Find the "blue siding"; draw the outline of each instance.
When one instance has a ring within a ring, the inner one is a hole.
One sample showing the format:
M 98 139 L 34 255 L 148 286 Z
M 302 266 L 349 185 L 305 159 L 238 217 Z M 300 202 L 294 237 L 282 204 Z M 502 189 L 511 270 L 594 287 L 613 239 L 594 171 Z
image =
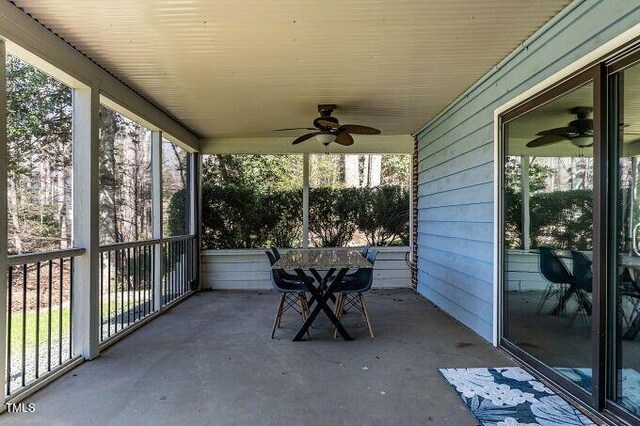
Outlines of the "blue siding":
M 640 22 L 640 2 L 636 0 L 588 0 L 573 3 L 554 20 L 552 25 L 546 26 L 524 43 L 525 48 L 510 57 L 479 83 L 475 85 L 417 134 L 419 142 L 418 190 L 419 204 L 418 231 L 418 291 L 437 305 L 488 340 L 492 337 L 493 305 L 493 173 L 494 167 L 493 110 Z

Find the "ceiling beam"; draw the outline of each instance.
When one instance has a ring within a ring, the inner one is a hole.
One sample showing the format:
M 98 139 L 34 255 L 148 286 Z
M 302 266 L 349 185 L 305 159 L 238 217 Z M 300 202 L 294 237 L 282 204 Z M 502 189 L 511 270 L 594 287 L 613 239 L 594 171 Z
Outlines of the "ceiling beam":
M 311 139 L 297 145 L 290 144 L 297 136 L 261 137 L 248 138 L 244 137 L 214 138 L 201 140 L 201 151 L 205 154 L 282 154 L 305 153 L 356 153 L 360 154 L 377 153 L 413 153 L 413 137 L 407 133 L 403 135 L 353 135 L 355 142 L 352 146 L 347 147 L 333 143 L 326 148 L 318 141 Z

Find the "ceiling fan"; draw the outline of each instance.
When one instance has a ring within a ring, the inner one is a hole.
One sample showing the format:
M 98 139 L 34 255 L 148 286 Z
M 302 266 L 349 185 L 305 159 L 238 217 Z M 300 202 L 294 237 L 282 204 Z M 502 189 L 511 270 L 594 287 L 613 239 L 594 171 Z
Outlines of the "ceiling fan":
M 532 148 L 539 147 L 567 140 L 579 148 L 585 148 L 593 145 L 593 119 L 588 118 L 592 110 L 591 107 L 580 106 L 570 109 L 570 113 L 576 115 L 576 119 L 568 123 L 568 127 L 563 127 L 546 130 L 537 133 L 538 137 L 528 142 L 525 147 Z
M 376 135 L 381 133 L 381 130 L 366 126 L 351 124 L 341 125 L 337 118 L 331 116 L 334 110 L 338 109 L 337 105 L 331 104 L 322 104 L 317 106 L 320 116 L 313 120 L 313 127 L 279 129 L 274 131 L 309 130 L 315 131 L 301 136 L 295 139 L 292 143 L 294 145 L 298 144 L 314 137 L 321 143 L 326 146 L 333 142 L 345 146 L 353 145 L 354 141 L 352 134 L 361 134 Z

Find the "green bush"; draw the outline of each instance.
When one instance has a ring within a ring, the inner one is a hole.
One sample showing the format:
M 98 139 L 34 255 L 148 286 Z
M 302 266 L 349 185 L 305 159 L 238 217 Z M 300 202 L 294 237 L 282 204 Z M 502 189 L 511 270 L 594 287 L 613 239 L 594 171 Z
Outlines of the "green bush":
M 531 240 L 532 247 L 544 246 L 559 249 L 588 250 L 592 248 L 593 226 L 593 192 L 589 190 L 568 190 L 534 194 L 530 196 Z M 520 193 L 508 189 L 505 194 L 505 244 L 507 248 L 522 248 L 522 243 L 521 227 L 522 223 L 522 210 Z
M 299 245 L 301 236 L 302 206 L 302 198 L 301 191 L 287 190 L 267 192 L 261 192 L 251 187 L 231 185 L 204 185 L 202 189 L 202 215 L 203 241 L 204 247 L 208 249 L 229 248 L 246 248 L 267 247 L 272 244 L 281 247 L 291 247 Z
M 358 228 L 366 237 L 369 243 L 376 246 L 390 245 L 398 242 L 407 246 L 409 242 L 409 192 L 396 186 L 382 186 L 369 189 L 361 189 L 357 209 L 356 224 Z
M 309 231 L 316 245 L 322 247 L 339 247 L 347 245 L 351 240 L 356 229 L 358 207 L 361 197 L 360 192 L 354 188 L 347 188 L 341 189 L 326 187 L 310 188 L 309 225 Z
M 203 246 L 207 249 L 238 248 L 264 248 L 272 245 L 280 247 L 300 247 L 302 236 L 302 190 L 268 189 L 227 183 L 223 185 L 205 184 L 202 188 L 202 218 Z M 409 192 L 395 185 L 375 188 L 335 188 L 323 187 L 310 189 L 309 223 L 311 238 L 314 244 L 321 247 L 344 246 L 350 243 L 358 230 L 365 236 L 368 242 L 374 245 L 407 245 L 409 240 Z M 181 234 L 185 226 L 184 219 L 187 205 L 184 191 L 177 191 L 171 199 L 169 207 L 168 228 L 172 235 Z

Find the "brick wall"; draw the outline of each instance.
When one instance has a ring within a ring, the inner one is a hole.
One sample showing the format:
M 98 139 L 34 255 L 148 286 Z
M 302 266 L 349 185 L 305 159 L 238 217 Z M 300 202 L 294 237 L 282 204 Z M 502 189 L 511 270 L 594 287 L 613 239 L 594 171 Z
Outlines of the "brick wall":
M 413 224 L 412 237 L 411 274 L 411 286 L 415 289 L 417 289 L 417 274 L 418 246 L 417 242 L 418 228 L 418 144 L 417 139 L 414 142 L 414 148 L 412 158 L 412 166 L 413 170 L 412 175 L 412 218 Z

